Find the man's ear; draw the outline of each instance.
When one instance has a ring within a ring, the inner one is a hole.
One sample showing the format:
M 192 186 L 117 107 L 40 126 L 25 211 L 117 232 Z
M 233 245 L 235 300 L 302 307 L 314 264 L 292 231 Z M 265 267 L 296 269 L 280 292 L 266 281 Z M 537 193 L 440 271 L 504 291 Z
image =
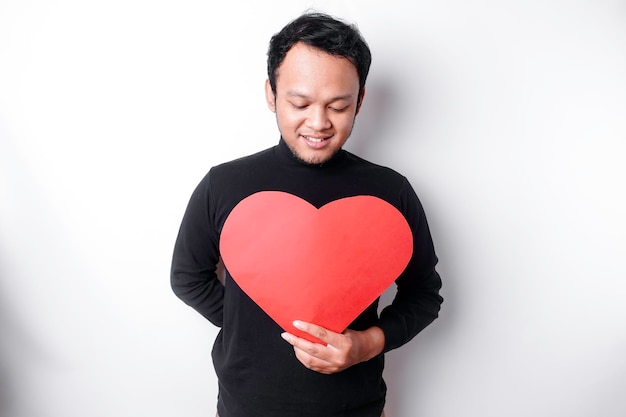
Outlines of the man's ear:
M 275 113 L 276 111 L 276 98 L 274 93 L 272 90 L 271 85 L 269 79 L 265 81 L 265 90 L 266 100 L 268 107 L 271 111 Z
M 356 116 L 359 112 L 362 105 L 365 94 L 365 88 L 364 86 L 360 93 L 360 98 L 359 96 L 358 104 L 355 115 Z

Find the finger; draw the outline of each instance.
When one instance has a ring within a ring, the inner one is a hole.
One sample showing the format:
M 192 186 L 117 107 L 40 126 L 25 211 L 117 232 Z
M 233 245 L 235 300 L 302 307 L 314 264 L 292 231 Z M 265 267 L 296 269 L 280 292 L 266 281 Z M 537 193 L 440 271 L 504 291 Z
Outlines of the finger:
M 314 371 L 326 374 L 332 373 L 338 370 L 337 366 L 331 362 L 311 355 L 307 352 L 298 348 L 299 347 L 294 346 L 294 351 L 297 359 L 307 368 Z
M 312 342 L 303 338 L 298 337 L 290 333 L 285 332 L 281 334 L 281 337 L 289 343 L 296 349 L 305 353 L 310 356 L 318 358 L 324 360 L 330 356 L 328 351 L 328 347 L 324 345 L 317 343 Z
M 332 372 L 332 363 L 328 360 L 331 356 L 328 351 L 328 348 L 320 344 L 311 342 L 307 340 L 286 332 L 284 332 L 280 336 L 293 346 L 297 359 L 306 367 L 312 370 L 324 373 L 328 373 Z
M 342 336 L 342 335 L 315 324 L 297 320 L 293 322 L 294 327 L 311 335 L 323 342 L 324 342 L 330 347 L 337 346 Z

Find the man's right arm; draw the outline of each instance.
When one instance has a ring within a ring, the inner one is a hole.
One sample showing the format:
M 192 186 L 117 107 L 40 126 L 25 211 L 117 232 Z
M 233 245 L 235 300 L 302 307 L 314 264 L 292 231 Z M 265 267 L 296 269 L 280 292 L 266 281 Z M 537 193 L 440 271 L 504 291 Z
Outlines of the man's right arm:
M 208 174 L 196 188 L 189 202 L 180 227 L 174 250 L 171 269 L 171 285 L 174 292 L 179 298 L 217 326 L 221 326 L 223 321 L 223 304 L 224 288 L 222 283 L 218 280 L 217 271 L 219 260 L 219 251 L 218 247 L 219 237 L 214 224 L 212 209 L 210 202 L 210 184 Z

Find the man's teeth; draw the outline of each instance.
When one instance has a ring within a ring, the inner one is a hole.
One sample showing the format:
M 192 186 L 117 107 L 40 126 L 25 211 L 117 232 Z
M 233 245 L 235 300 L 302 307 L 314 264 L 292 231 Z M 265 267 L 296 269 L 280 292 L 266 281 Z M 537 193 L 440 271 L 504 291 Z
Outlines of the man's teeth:
M 305 136 L 306 139 L 310 141 L 315 143 L 319 143 L 325 140 L 325 138 L 314 138 Z

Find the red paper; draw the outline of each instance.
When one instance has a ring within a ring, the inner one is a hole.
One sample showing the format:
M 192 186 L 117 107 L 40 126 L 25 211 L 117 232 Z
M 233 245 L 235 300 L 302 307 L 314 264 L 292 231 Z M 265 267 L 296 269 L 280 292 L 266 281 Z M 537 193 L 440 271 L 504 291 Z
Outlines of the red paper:
M 221 256 L 228 271 L 243 291 L 285 330 L 295 335 L 320 343 L 317 339 L 293 327 L 292 323 L 295 319 L 317 324 L 330 330 L 340 333 L 363 311 L 392 284 L 405 268 L 412 254 L 412 233 L 405 219 L 397 209 L 383 200 L 372 196 L 354 196 L 333 201 L 318 209 L 299 197 L 284 192 L 262 191 L 245 198 L 232 210 L 223 227 L 220 242 Z

